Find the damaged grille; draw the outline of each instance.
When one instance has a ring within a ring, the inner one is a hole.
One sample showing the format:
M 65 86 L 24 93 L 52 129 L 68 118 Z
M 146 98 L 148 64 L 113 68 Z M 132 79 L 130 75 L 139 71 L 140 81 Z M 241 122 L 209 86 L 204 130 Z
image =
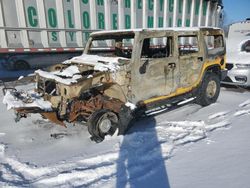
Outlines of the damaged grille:
M 45 87 L 44 80 L 43 79 L 39 79 L 37 83 L 37 86 L 38 92 L 44 93 L 45 91 Z
M 46 80 L 42 78 L 39 78 L 38 83 L 38 92 L 41 93 L 45 94 L 46 93 L 50 95 L 51 95 L 55 96 L 56 94 L 56 82 L 52 80 Z
M 230 79 L 231 78 L 227 76 L 223 81 L 226 82 L 234 82 Z

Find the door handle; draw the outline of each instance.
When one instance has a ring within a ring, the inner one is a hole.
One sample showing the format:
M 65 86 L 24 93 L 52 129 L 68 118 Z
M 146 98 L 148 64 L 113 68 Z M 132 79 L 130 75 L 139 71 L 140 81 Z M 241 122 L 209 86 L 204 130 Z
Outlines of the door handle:
M 197 59 L 201 61 L 203 61 L 203 57 L 198 57 Z

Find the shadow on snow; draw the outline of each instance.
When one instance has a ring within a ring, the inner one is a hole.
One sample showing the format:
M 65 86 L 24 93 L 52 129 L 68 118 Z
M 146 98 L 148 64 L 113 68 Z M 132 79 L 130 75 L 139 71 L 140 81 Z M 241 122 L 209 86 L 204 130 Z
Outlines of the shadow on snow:
M 168 177 L 165 164 L 164 158 L 162 154 L 161 144 L 158 138 L 156 130 L 156 120 L 152 117 L 148 117 L 136 122 L 136 126 L 132 128 L 133 130 L 128 133 L 124 138 L 121 144 L 120 149 L 119 157 L 117 161 L 117 178 L 116 187 L 122 188 L 130 186 L 132 188 L 145 187 L 155 187 L 159 188 L 162 187 L 166 188 L 170 188 Z

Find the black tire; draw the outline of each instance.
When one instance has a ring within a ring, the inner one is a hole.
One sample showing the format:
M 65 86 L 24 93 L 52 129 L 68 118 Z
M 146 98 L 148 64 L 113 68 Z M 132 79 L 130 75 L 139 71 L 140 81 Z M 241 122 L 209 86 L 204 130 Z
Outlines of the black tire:
M 130 108 L 124 105 L 121 108 L 121 109 L 118 115 L 119 115 L 119 123 L 118 127 L 119 131 L 118 130 L 118 135 L 125 135 L 128 130 L 132 125 L 133 123 L 132 121 L 134 117 L 133 116 Z
M 206 106 L 211 104 L 217 101 L 220 91 L 220 79 L 218 75 L 214 73 L 210 72 L 212 73 L 206 73 L 206 75 L 205 75 L 201 85 L 199 89 L 198 90 L 197 98 L 196 99 L 196 103 L 202 106 Z
M 98 143 L 103 141 L 104 140 L 106 135 L 110 135 L 112 136 L 115 132 L 118 126 L 118 116 L 114 113 L 111 111 L 107 109 L 100 109 L 102 110 L 98 110 L 91 115 L 87 123 L 88 128 L 88 132 L 89 132 L 91 136 L 91 140 L 92 140 Z M 103 129 L 107 128 L 106 129 L 106 130 Z
M 26 70 L 30 69 L 30 68 L 29 64 L 25 61 L 21 60 L 19 60 L 15 62 L 14 67 L 15 70 Z

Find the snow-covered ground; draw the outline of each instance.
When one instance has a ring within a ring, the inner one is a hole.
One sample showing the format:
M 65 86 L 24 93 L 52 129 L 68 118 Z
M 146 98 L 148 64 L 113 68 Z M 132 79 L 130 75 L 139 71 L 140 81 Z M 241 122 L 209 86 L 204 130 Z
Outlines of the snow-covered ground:
M 203 108 L 195 104 L 189 104 L 153 117 L 144 118 L 134 124 L 127 135 L 108 137 L 104 142 L 97 144 L 90 141 L 86 126 L 80 124 L 72 125 L 66 129 L 48 122 L 38 115 L 34 115 L 15 124 L 13 111 L 6 111 L 6 106 L 0 103 L 0 187 L 8 186 L 21 187 L 119 187 L 168 187 L 175 188 L 190 187 L 194 188 L 213 187 L 227 187 L 237 188 L 250 186 L 249 174 L 250 170 L 250 92 L 246 90 L 222 88 L 221 95 L 216 103 Z M 20 86 L 25 89 L 32 85 Z M 0 98 L 1 102 L 4 96 L 1 92 Z

